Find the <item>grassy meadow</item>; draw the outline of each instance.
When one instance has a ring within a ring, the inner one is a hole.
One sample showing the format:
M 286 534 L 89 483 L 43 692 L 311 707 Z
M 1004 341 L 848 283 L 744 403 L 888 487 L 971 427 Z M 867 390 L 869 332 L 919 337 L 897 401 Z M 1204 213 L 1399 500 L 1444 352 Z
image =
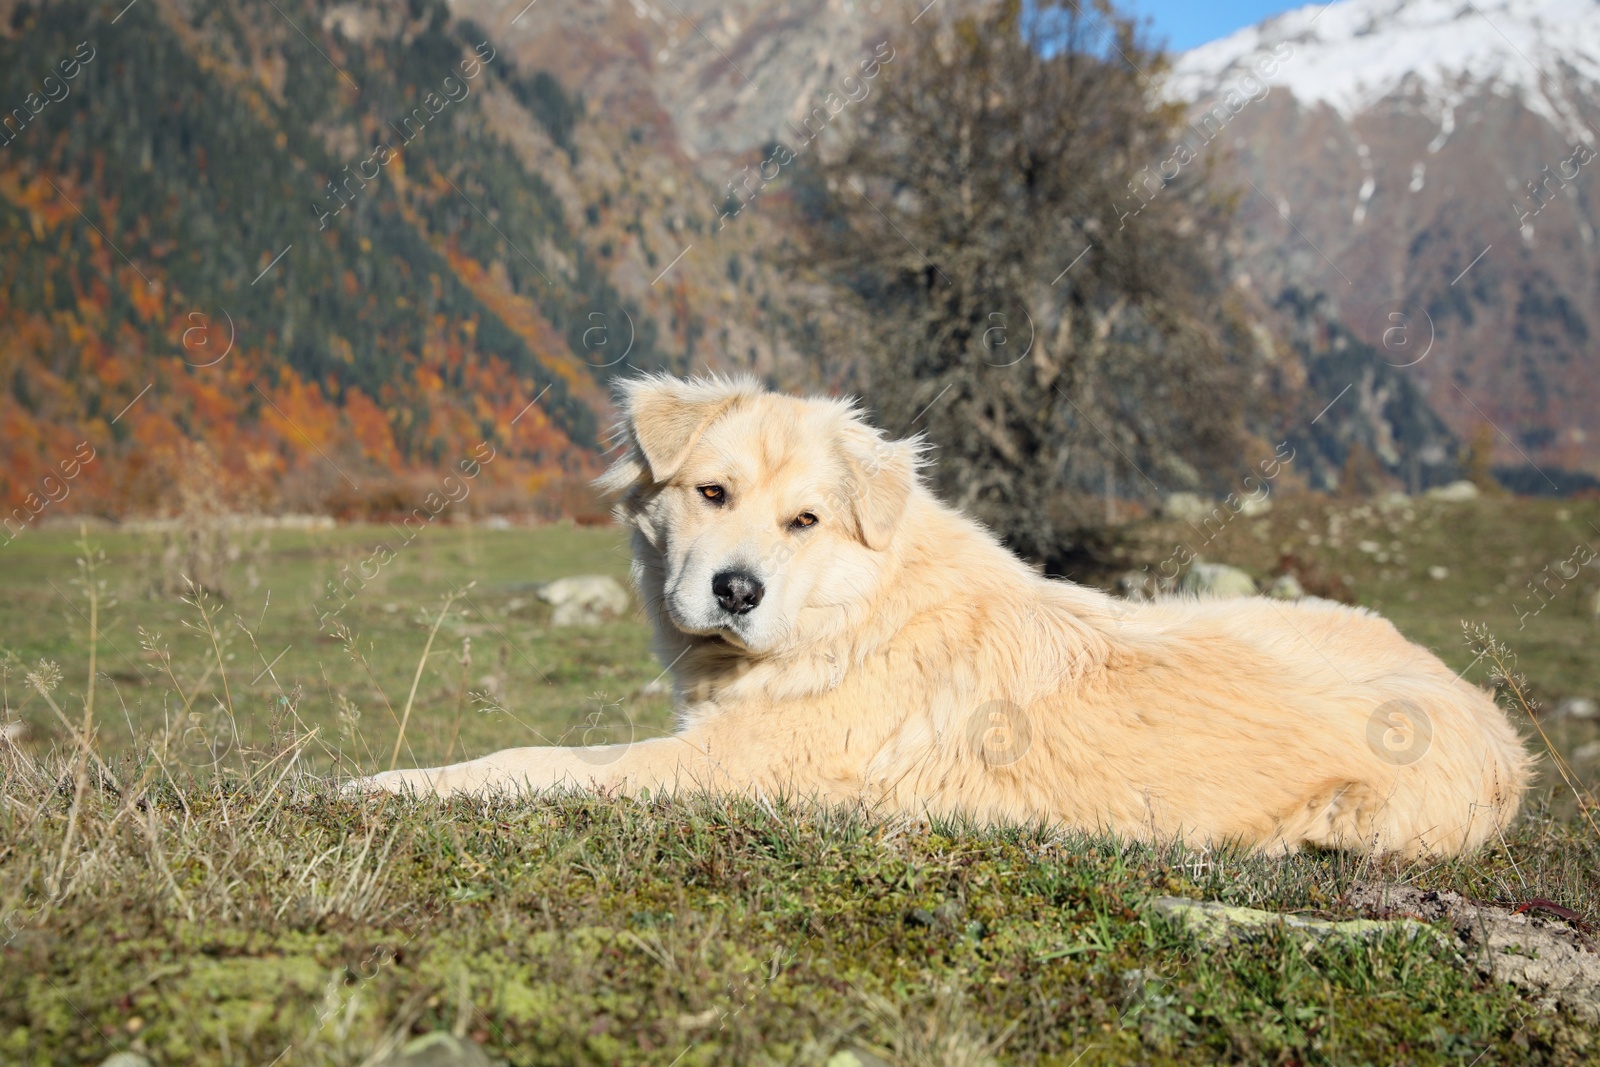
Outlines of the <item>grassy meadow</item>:
M 440 525 L 420 533 L 319 628 L 329 581 L 401 539 L 389 526 L 248 529 L 212 524 L 185 531 L 99 527 L 34 529 L 0 551 L 0 649 L 4 649 L 3 803 L 0 807 L 0 1063 L 97 1065 L 119 1050 L 165 1064 L 383 1064 L 413 1036 L 447 1030 L 510 1064 L 1131 1064 L 1135 1063 L 1450 1064 L 1600 1062 L 1594 1029 L 1479 974 L 1427 939 L 1306 946 L 1287 934 L 1214 950 L 1150 913 L 1151 897 L 1173 894 L 1325 916 L 1351 915 L 1342 897 L 1358 881 L 1407 880 L 1489 901 L 1543 898 L 1600 918 L 1600 839 L 1578 797 L 1600 772 L 1596 721 L 1518 718 L 1540 752 L 1549 743 L 1568 760 L 1571 783 L 1547 768 L 1523 818 L 1499 846 L 1463 860 L 1417 865 L 1324 854 L 1275 861 L 1226 851 L 1139 847 L 1028 828 L 944 826 L 776 800 L 562 796 L 521 803 L 338 798 L 330 776 L 472 756 L 509 745 L 615 742 L 668 732 L 671 711 L 638 616 L 591 628 L 556 628 L 533 586 L 569 574 L 627 575 L 626 539 L 613 527 Z M 1202 527 L 1152 519 L 1125 528 L 1121 563 L 1158 572 L 1179 548 L 1269 578 L 1287 563 L 1306 583 L 1378 609 L 1469 677 L 1487 685 L 1490 670 L 1463 639 L 1462 621 L 1484 624 L 1514 652 L 1531 701 L 1600 696 L 1595 600 L 1600 571 L 1557 566 L 1600 538 L 1600 502 L 1514 500 L 1357 502 L 1285 496 L 1270 513 Z
M 413 680 L 418 682 L 399 765 L 436 762 L 513 745 L 607 743 L 669 732 L 670 700 L 648 688 L 663 673 L 648 649 L 649 631 L 642 618 L 626 618 L 603 628 L 551 628 L 551 609 L 534 595 L 535 585 L 572 574 L 605 574 L 627 583 L 626 539 L 616 528 L 559 525 L 505 530 L 448 524 L 426 530 L 402 548 L 405 532 L 374 524 L 318 529 L 219 531 L 195 552 L 166 532 L 96 531 L 89 542 L 105 556 L 95 576 L 106 587 L 100 618 L 98 735 L 103 751 L 126 750 L 135 737 L 157 736 L 174 763 L 199 769 L 243 767 L 280 736 L 318 731 L 303 755 L 311 768 L 368 771 L 389 766 Z M 60 663 L 65 676 L 58 702 L 81 708 L 87 668 L 89 604 L 77 529 L 56 529 L 16 542 L 0 560 L 0 640 L 16 660 L 8 682 L 30 738 L 52 737 L 60 725 L 46 704 L 29 694 L 22 675 L 42 658 Z M 351 582 L 342 596 L 328 591 L 349 574 L 375 574 L 371 581 Z M 379 567 L 373 555 L 386 544 L 395 558 Z M 183 579 L 204 573 L 194 591 Z

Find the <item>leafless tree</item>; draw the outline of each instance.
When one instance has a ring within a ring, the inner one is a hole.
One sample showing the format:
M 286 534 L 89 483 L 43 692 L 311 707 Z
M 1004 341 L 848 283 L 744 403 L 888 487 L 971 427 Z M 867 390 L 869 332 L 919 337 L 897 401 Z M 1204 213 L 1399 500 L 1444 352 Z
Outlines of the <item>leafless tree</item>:
M 892 431 L 922 430 L 938 448 L 937 480 L 945 494 L 993 527 L 1016 551 L 1057 571 L 1119 499 L 1153 499 L 1165 491 L 1198 486 L 1236 451 L 1247 386 L 1242 364 L 1250 346 L 1242 317 L 1230 304 L 1220 262 L 1229 202 L 1207 190 L 1202 160 L 1179 150 L 1180 112 L 1157 95 L 1163 61 L 1133 23 L 1108 8 L 1011 1 L 940 23 L 931 15 L 894 42 L 895 55 L 833 143 L 802 170 L 798 200 L 809 219 L 806 264 L 843 296 L 836 350 L 847 350 L 878 417 Z

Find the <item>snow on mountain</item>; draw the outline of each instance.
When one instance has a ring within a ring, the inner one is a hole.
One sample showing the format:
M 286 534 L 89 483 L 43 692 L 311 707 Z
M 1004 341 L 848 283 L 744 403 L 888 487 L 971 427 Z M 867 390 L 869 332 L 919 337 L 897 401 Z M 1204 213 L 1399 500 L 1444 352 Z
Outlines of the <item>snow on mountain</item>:
M 1600 0 L 1340 0 L 1292 10 L 1181 55 L 1174 65 L 1167 90 L 1178 99 L 1199 100 L 1226 87 L 1259 94 L 1261 84 L 1286 87 L 1303 105 L 1326 104 L 1348 119 L 1393 95 L 1416 95 L 1440 128 L 1433 152 L 1453 130 L 1455 108 L 1472 93 L 1484 90 L 1515 97 L 1566 135 L 1593 145 L 1600 137 L 1581 116 L 1573 91 L 1591 97 L 1600 85 Z

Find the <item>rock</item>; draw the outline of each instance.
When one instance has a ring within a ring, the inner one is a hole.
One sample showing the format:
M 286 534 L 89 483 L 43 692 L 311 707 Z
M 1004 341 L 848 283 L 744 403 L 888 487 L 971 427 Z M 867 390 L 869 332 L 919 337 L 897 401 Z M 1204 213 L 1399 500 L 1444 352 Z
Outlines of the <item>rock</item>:
M 1265 591 L 1265 595 L 1270 598 L 1284 600 L 1297 600 L 1306 597 L 1305 591 L 1299 580 L 1292 574 L 1284 574 L 1277 577 Z
M 129 1051 L 120 1051 L 113 1054 L 102 1062 L 100 1067 L 153 1067 L 152 1061 L 142 1055 Z
M 1449 577 L 1449 569 L 1441 565 L 1433 565 L 1428 568 L 1427 572 L 1429 577 L 1434 580 L 1443 580 Z
M 934 917 L 943 926 L 952 929 L 960 928 L 964 926 L 962 922 L 965 916 L 965 909 L 961 901 L 955 898 L 948 898 L 934 910 Z
M 1160 582 L 1147 571 L 1129 570 L 1117 576 L 1114 585 L 1117 595 L 1130 600 L 1143 602 L 1153 600 L 1160 591 Z
M 480 1047 L 473 1043 L 441 1031 L 425 1035 L 409 1042 L 400 1049 L 373 1063 L 373 1067 L 492 1067 L 490 1060 Z
M 717 1021 L 722 1016 L 726 1015 L 727 1011 L 721 1011 L 716 1007 L 711 1007 L 701 1012 L 680 1014 L 676 1021 L 680 1028 L 692 1030 L 706 1027 Z
M 1256 940 L 1280 929 L 1286 932 L 1303 934 L 1318 940 L 1339 937 L 1370 941 L 1393 935 L 1438 937 L 1437 932 L 1424 923 L 1411 919 L 1382 921 L 1369 919 L 1327 920 L 1230 905 L 1217 901 L 1200 901 L 1176 897 L 1158 897 L 1150 903 L 1155 911 L 1185 927 L 1202 941 L 1214 947 L 1241 941 Z
M 1270 513 L 1272 506 L 1270 496 L 1262 496 L 1260 497 L 1244 497 L 1240 499 L 1239 514 L 1245 517 L 1256 517 Z
M 904 916 L 904 924 L 911 927 L 933 928 L 948 932 L 962 932 L 972 925 L 963 922 L 965 915 L 965 908 L 957 898 L 948 898 L 932 910 L 917 908 L 907 911 Z
M 1557 703 L 1553 710 L 1553 717 L 1588 720 L 1600 717 L 1600 706 L 1593 698 L 1573 696 L 1564 698 Z
M 1172 492 L 1166 497 L 1161 509 L 1163 517 L 1186 522 L 1197 522 L 1212 512 L 1212 505 L 1198 494 L 1191 492 Z
M 1208 563 L 1196 561 L 1178 584 L 1181 592 L 1204 597 L 1224 598 L 1256 595 L 1257 590 L 1253 579 L 1242 570 L 1225 564 Z
M 1480 492 L 1477 486 L 1470 481 L 1458 480 L 1445 485 L 1427 490 L 1424 496 L 1428 499 L 1446 502 L 1468 502 L 1478 499 Z
M 619 582 L 607 576 L 579 575 L 560 579 L 542 586 L 538 592 L 539 598 L 555 607 L 551 622 L 557 626 L 572 626 L 595 625 L 625 614 L 630 609 L 630 599 L 627 591 Z
M 1600 763 L 1600 740 L 1588 742 L 1574 750 L 1571 755 L 1571 762 L 1579 764 Z
M 1386 919 L 1399 916 L 1441 924 L 1461 959 L 1485 976 L 1513 984 L 1543 1009 L 1565 1008 L 1587 1025 L 1600 1024 L 1600 957 L 1583 934 L 1542 907 L 1519 912 L 1503 907 L 1477 904 L 1451 891 L 1426 891 L 1404 884 L 1358 884 L 1349 892 L 1349 903 L 1369 913 Z

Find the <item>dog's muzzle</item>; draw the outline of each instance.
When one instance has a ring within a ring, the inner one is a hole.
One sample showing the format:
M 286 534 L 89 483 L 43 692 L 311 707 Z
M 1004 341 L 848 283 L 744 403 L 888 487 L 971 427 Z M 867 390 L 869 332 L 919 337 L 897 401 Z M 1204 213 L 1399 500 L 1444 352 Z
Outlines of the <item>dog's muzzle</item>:
M 745 615 L 759 605 L 765 593 L 765 588 L 761 581 L 747 571 L 729 570 L 716 574 L 712 579 L 712 592 L 722 609 L 732 615 Z

